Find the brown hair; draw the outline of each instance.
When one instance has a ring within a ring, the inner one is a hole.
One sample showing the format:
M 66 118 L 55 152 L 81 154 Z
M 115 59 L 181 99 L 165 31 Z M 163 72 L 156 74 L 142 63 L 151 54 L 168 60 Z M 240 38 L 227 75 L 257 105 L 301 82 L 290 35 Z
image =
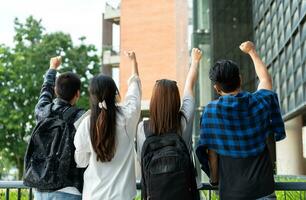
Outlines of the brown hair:
M 155 134 L 159 135 L 173 131 L 179 131 L 180 127 L 180 120 L 181 116 L 180 109 L 180 97 L 178 88 L 176 82 L 171 80 L 163 79 L 157 81 L 153 90 L 151 99 L 150 104 L 150 116 L 149 129 Z
M 119 111 L 116 105 L 116 96 L 119 92 L 113 79 L 110 77 L 102 75 L 96 75 L 91 81 L 89 89 L 90 97 L 91 116 L 90 117 L 90 131 L 91 141 L 93 148 L 97 155 L 97 161 L 106 162 L 111 161 L 115 154 L 116 148 L 116 134 L 115 130 L 116 128 L 116 113 Z M 105 103 L 106 107 L 98 106 L 103 102 Z

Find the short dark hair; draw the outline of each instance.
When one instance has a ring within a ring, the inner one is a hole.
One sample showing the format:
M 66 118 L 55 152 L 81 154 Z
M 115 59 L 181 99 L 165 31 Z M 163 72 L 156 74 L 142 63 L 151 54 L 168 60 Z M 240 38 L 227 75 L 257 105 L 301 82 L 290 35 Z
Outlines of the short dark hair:
M 219 85 L 221 87 L 220 89 L 224 92 L 232 92 L 239 88 L 241 83 L 239 69 L 236 63 L 230 60 L 220 60 L 215 63 L 215 65 L 210 69 L 209 76 L 210 80 L 215 84 Z
M 55 85 L 56 93 L 58 97 L 62 99 L 67 101 L 71 101 L 73 99 L 77 92 L 81 87 L 81 82 L 79 77 L 77 74 L 70 72 L 66 72 L 57 77 Z

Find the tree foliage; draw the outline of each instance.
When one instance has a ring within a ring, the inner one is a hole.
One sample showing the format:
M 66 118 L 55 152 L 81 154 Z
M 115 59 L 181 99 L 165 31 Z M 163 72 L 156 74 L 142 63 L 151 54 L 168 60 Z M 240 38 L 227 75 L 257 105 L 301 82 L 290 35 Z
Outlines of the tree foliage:
M 43 76 L 48 68 L 50 58 L 58 55 L 62 55 L 62 67 L 61 71 L 73 71 L 80 75 L 82 84 L 81 98 L 78 105 L 84 108 L 88 108 L 88 87 L 89 79 L 99 71 L 100 61 L 96 48 L 92 45 L 86 45 L 84 42 L 85 38 L 81 37 L 79 45 L 74 45 L 70 36 L 62 32 L 46 33 L 41 21 L 29 16 L 24 23 L 15 18 L 15 27 L 14 46 L 10 48 L 4 45 L 0 45 L 0 140 L 0 150 L 6 157 L 10 159 L 19 170 L 19 178 L 21 178 L 23 170 L 23 159 L 26 148 L 31 132 L 35 125 L 34 114 L 34 108 L 38 100 L 39 93 L 43 82 Z

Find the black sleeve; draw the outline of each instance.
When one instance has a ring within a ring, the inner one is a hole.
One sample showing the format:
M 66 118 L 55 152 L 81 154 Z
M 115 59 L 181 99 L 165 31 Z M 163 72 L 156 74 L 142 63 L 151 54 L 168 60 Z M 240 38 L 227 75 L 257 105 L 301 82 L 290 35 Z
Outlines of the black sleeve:
M 48 105 L 52 103 L 55 93 L 54 91 L 55 81 L 57 71 L 52 69 L 49 69 L 46 74 L 45 77 L 44 81 L 40 94 L 38 102 L 35 107 L 35 117 L 37 121 L 41 120 L 46 114 L 46 112 L 44 108 Z

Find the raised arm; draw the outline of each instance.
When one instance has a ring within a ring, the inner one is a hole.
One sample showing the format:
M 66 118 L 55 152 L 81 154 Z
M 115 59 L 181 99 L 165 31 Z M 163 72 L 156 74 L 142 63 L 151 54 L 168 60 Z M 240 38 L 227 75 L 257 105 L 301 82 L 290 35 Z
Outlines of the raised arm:
M 46 105 L 51 104 L 55 94 L 54 89 L 56 76 L 57 70 L 59 67 L 61 63 L 61 57 L 55 57 L 50 59 L 50 66 L 45 76 L 44 82 L 41 90 L 38 102 L 35 108 L 35 116 L 37 121 L 39 121 L 43 116 L 44 114 L 43 109 Z
M 131 63 L 132 71 L 132 75 L 136 75 L 139 76 L 138 67 L 136 56 L 134 51 L 124 51 L 124 53 L 129 59 Z
M 240 48 L 244 53 L 249 54 L 254 64 L 256 73 L 259 79 L 259 83 L 257 91 L 258 90 L 263 89 L 272 90 L 272 80 L 270 75 L 268 71 L 266 66 L 257 53 L 255 47 L 253 43 L 249 41 L 246 41 L 240 45 Z
M 192 51 L 191 56 L 192 62 L 191 60 L 191 65 L 188 72 L 185 84 L 184 92 L 184 96 L 187 95 L 189 95 L 194 96 L 193 89 L 196 82 L 198 73 L 198 69 L 199 63 L 202 57 L 202 53 L 201 50 L 197 49 L 198 48 L 193 48 Z
M 132 73 L 131 76 L 128 81 L 128 88 L 126 93 L 125 96 L 123 105 L 125 118 L 126 118 L 127 130 L 134 130 L 127 133 L 131 136 L 132 141 L 134 137 L 135 137 L 137 124 L 139 121 L 140 114 L 141 110 L 141 82 L 139 77 L 138 66 L 135 53 L 136 52 L 130 51 L 123 52 L 129 60 L 132 69 Z

